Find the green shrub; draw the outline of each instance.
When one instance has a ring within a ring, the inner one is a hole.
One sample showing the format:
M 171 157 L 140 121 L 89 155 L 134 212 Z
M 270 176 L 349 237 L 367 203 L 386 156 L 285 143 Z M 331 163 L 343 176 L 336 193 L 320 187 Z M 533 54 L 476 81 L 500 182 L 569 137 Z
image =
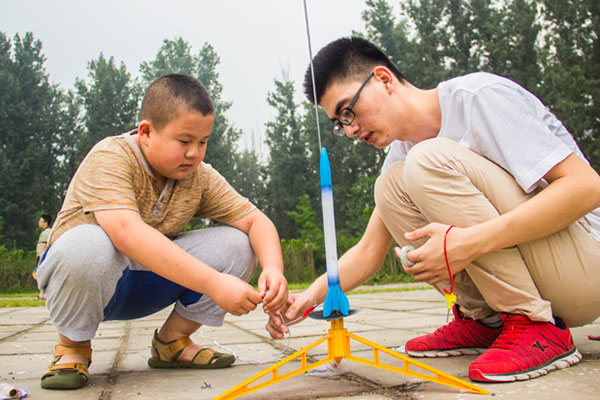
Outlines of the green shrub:
M 31 274 L 35 267 L 36 263 L 36 254 L 34 250 L 26 253 L 22 250 L 16 250 L 8 251 L 5 246 L 0 246 L 0 293 L 31 292 L 37 290 L 37 283 L 33 279 Z
M 324 266 L 315 264 L 316 257 L 312 246 L 304 243 L 299 239 L 294 239 L 288 240 L 282 239 L 281 243 L 284 265 L 284 274 L 289 284 L 311 283 L 319 276 L 324 273 Z M 400 282 L 416 282 L 413 278 L 404 272 L 399 259 L 395 255 L 392 246 L 387 254 L 383 264 L 380 270 L 366 281 L 367 284 L 378 284 Z M 341 234 L 338 246 L 339 250 L 338 257 L 355 244 L 358 240 L 342 236 Z M 255 272 L 250 282 L 251 284 L 256 285 L 261 272 L 260 265 Z
M 312 248 L 308 245 L 303 243 L 300 239 L 294 239 L 288 240 L 282 239 L 281 244 L 284 266 L 284 274 L 289 284 L 312 282 L 321 274 L 323 270 L 315 271 L 315 266 L 313 252 Z M 258 278 L 262 270 L 259 265 L 250 281 L 251 285 L 257 285 Z

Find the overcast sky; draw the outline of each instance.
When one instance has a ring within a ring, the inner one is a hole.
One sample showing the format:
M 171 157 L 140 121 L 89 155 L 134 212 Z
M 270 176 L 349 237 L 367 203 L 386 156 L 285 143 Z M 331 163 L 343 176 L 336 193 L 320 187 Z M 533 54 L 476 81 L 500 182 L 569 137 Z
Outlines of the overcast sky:
M 243 143 L 248 146 L 252 132 L 259 141 L 264 139 L 264 123 L 274 117 L 274 112 L 266 103 L 267 92 L 274 90 L 273 80 L 282 78 L 282 70 L 288 71 L 290 79 L 296 82 L 297 99 L 301 99 L 301 82 L 309 60 L 302 0 L 215 0 L 211 1 L 105 0 L 98 1 L 78 0 L 5 0 L 0 5 L 0 30 L 11 38 L 17 33 L 33 32 L 35 38 L 41 40 L 46 58 L 46 67 L 52 81 L 67 89 L 72 87 L 76 77 L 87 78 L 87 64 L 102 52 L 107 58 L 113 55 L 118 66 L 122 60 L 132 75 L 138 76 L 140 62 L 153 60 L 164 39 L 181 37 L 191 45 L 195 55 L 206 41 L 214 47 L 221 60 L 218 70 L 225 100 L 232 101 L 233 105 L 227 114 L 230 121 L 248 134 Z M 313 54 L 330 41 L 365 29 L 360 15 L 366 7 L 364 0 L 307 0 L 312 41 Z

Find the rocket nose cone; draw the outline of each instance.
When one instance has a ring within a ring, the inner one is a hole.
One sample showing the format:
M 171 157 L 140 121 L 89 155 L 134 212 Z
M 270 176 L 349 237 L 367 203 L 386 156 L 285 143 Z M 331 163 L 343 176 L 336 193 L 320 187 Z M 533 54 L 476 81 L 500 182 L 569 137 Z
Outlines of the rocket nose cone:
M 321 186 L 331 186 L 331 173 L 329 159 L 327 151 L 325 147 L 322 147 L 320 155 L 320 180 Z

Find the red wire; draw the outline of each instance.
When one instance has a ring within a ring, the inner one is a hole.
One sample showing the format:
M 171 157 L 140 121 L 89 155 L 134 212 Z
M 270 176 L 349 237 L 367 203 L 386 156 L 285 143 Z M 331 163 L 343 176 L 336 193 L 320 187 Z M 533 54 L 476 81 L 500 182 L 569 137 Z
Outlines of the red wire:
M 444 242 L 444 254 L 447 267 L 449 276 L 449 279 L 451 283 L 451 287 L 450 292 L 446 289 L 444 289 L 444 292 L 448 294 L 453 294 L 454 290 L 455 277 L 452 274 L 450 268 L 447 254 L 446 243 L 447 236 L 449 232 L 454 226 L 452 224 L 447 230 L 445 233 Z

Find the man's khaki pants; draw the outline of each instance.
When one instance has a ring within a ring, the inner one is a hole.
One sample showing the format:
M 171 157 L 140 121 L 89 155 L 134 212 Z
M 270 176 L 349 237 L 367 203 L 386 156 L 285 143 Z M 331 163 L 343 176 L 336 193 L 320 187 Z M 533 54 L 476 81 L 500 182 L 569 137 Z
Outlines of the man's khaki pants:
M 580 326 L 595 320 L 600 314 L 600 244 L 591 233 L 588 224 L 582 219 L 549 236 L 481 256 L 464 270 L 456 274 L 455 293 L 462 312 L 470 318 L 481 319 L 498 312 L 523 314 L 535 321 L 548 321 L 554 316 L 560 317 L 571 326 Z M 502 168 L 451 140 L 436 138 L 419 143 L 411 149 L 405 161 L 395 162 L 378 178 L 375 189 L 376 206 L 381 217 L 396 242 L 401 246 L 409 244 L 403 234 L 434 222 L 463 227 L 473 226 L 507 212 L 536 194 L 525 194 L 513 177 Z M 449 289 L 449 280 L 435 285 L 438 290 Z M 409 243 L 417 247 L 426 242 L 425 238 Z

